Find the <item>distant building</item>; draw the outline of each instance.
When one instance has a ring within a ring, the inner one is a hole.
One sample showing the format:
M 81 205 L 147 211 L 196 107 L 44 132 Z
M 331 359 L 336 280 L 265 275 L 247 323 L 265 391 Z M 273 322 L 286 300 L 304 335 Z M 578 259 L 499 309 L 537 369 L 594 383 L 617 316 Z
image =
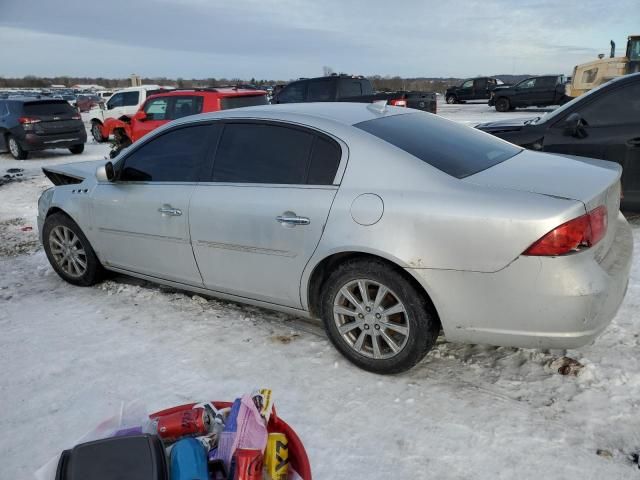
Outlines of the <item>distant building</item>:
M 50 88 L 55 89 L 61 89 L 68 88 L 64 85 L 60 84 L 54 84 L 50 85 Z
M 133 87 L 137 87 L 142 85 L 142 81 L 141 77 L 135 74 L 131 74 L 130 77 L 131 86 Z
M 79 90 L 104 90 L 105 88 L 106 87 L 100 85 L 94 84 L 76 84 L 71 87 L 71 88 Z

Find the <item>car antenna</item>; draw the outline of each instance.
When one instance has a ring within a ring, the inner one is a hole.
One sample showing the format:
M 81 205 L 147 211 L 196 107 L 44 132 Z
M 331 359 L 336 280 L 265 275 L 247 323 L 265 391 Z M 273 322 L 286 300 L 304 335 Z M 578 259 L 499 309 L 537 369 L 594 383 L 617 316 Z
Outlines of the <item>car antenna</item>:
M 367 106 L 367 109 L 375 113 L 382 114 L 386 113 L 387 111 L 387 100 L 377 100 Z

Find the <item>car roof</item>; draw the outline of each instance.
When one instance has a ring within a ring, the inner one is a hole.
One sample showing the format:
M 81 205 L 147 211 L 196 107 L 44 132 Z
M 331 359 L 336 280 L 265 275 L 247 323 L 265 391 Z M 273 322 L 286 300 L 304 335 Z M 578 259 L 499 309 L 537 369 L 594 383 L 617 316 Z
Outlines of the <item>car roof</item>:
M 362 122 L 390 116 L 413 113 L 417 111 L 401 107 L 385 106 L 367 103 L 331 102 L 319 102 L 317 103 L 299 103 L 253 106 L 200 114 L 186 118 L 200 121 L 208 119 L 235 118 L 258 118 L 289 121 L 297 121 L 303 118 L 307 120 L 315 118 L 321 120 L 327 120 L 346 125 L 352 125 Z
M 212 95 L 228 97 L 229 96 L 244 96 L 265 95 L 267 91 L 256 89 L 248 89 L 228 87 L 226 88 L 206 88 L 200 89 L 196 88 L 192 89 L 183 89 L 171 90 L 164 92 L 154 94 L 149 97 L 150 98 L 178 96 L 202 96 L 212 94 Z

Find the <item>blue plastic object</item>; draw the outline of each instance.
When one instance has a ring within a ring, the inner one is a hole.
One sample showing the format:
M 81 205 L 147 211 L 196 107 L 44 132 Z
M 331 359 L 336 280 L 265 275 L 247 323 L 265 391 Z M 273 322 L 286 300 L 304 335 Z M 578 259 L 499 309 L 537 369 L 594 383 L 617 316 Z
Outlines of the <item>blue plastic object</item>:
M 203 444 L 199 441 L 193 438 L 187 438 L 177 441 L 172 448 L 170 458 L 170 476 L 171 480 L 208 480 L 207 456 Z

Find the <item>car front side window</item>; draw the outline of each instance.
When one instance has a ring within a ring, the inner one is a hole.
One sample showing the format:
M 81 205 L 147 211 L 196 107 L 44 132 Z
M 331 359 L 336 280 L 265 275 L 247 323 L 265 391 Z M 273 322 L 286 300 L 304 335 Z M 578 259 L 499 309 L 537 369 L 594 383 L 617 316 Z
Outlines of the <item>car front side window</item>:
M 125 157 L 122 166 L 119 170 L 118 180 L 124 182 L 198 182 L 202 174 L 210 168 L 207 153 L 210 146 L 216 143 L 221 127 L 217 125 L 196 125 L 177 128 L 169 131 L 148 141 Z
M 619 88 L 607 94 L 602 95 L 578 110 L 577 111 L 586 122 L 587 125 L 592 127 L 609 126 L 633 123 L 637 124 L 640 123 L 640 83 Z
M 123 102 L 123 94 L 119 93 L 121 94 L 116 94 L 111 97 L 107 103 L 107 109 L 111 109 L 122 106 L 123 105 L 122 100 Z
M 148 102 L 145 106 L 144 110 L 148 119 L 151 120 L 164 120 L 166 119 L 168 100 L 167 98 L 160 98 L 158 99 L 154 99 Z

